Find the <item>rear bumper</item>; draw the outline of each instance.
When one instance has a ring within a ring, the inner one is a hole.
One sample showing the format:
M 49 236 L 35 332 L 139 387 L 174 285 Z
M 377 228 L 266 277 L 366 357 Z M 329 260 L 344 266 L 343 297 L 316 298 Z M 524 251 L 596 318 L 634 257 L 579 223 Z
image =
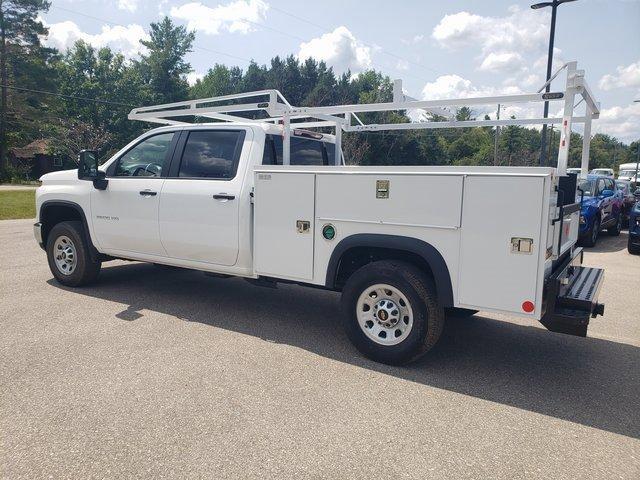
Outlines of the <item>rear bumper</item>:
M 581 266 L 583 253 L 581 248 L 577 248 L 555 270 L 545 282 L 544 312 L 541 323 L 551 331 L 586 337 L 589 320 L 604 313 L 604 304 L 597 302 L 604 279 L 604 270 L 597 268 L 585 267 Z

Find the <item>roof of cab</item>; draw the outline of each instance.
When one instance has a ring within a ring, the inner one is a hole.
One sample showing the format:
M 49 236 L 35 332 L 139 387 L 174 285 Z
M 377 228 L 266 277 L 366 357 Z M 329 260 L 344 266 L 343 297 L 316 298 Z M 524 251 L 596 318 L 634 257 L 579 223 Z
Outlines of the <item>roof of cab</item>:
M 235 122 L 231 123 L 225 122 L 206 122 L 208 123 L 190 124 L 186 124 L 168 125 L 152 129 L 148 132 L 158 132 L 182 130 L 188 130 L 205 129 L 214 127 L 216 128 L 233 129 L 239 127 L 249 127 L 262 129 L 265 133 L 269 134 L 282 135 L 283 131 L 282 126 L 277 124 L 272 124 L 265 122 Z M 323 138 L 317 140 L 333 143 L 335 142 L 335 135 L 325 133 L 321 133 Z M 296 130 L 295 123 L 291 123 L 291 132 L 293 136 L 300 136 L 295 134 Z M 320 133 L 304 129 L 304 131 L 316 134 Z

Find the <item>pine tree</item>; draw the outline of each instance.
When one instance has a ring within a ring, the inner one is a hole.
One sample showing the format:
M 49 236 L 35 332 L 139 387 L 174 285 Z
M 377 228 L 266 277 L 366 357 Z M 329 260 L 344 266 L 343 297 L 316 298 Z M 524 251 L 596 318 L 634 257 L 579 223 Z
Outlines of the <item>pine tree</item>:
M 187 31 L 184 26 L 175 26 L 169 18 L 165 17 L 160 23 L 150 23 L 150 40 L 141 40 L 141 44 L 147 48 L 149 53 L 141 56 L 141 60 L 136 63 L 144 80 L 151 88 L 154 93 L 154 101 L 158 103 L 168 103 L 186 99 L 188 95 L 188 84 L 186 80 L 186 74 L 192 71 L 191 66 L 185 59 L 186 54 L 192 51 L 192 46 L 195 39 L 195 33 Z
M 38 18 L 40 13 L 48 10 L 50 3 L 45 0 L 0 0 L 0 145 L 0 177 L 7 171 L 9 134 L 13 133 L 19 136 L 22 129 L 23 115 L 18 115 L 17 111 L 34 106 L 32 101 L 29 106 L 30 95 L 23 91 L 7 88 L 13 86 L 28 87 L 45 84 L 48 76 L 44 72 L 47 68 L 47 57 L 51 52 L 40 45 L 40 36 L 46 34 L 47 30 Z

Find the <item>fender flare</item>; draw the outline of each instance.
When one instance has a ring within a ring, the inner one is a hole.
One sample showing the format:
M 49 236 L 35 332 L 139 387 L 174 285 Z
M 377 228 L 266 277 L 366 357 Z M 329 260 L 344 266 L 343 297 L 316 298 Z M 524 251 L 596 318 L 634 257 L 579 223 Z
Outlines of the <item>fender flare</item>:
M 89 248 L 89 252 L 93 260 L 95 261 L 99 260 L 101 255 L 94 245 L 92 241 L 86 216 L 82 207 L 77 203 L 65 200 L 47 200 L 40 205 L 40 209 L 37 213 L 37 218 L 41 223 L 43 219 L 42 214 L 47 207 L 64 207 L 72 209 L 79 213 L 84 229 L 85 242 L 86 241 Z M 46 250 L 46 238 L 44 238 L 42 247 Z M 49 232 L 47 230 L 47 238 Z
M 332 253 L 327 268 L 325 286 L 330 289 L 335 289 L 335 282 L 341 258 L 348 250 L 358 247 L 376 247 L 407 252 L 418 255 L 428 264 L 432 271 L 439 300 L 443 307 L 453 307 L 453 292 L 450 273 L 444 259 L 438 250 L 432 245 L 419 239 L 401 236 L 378 234 L 354 234 L 343 239 L 337 244 Z

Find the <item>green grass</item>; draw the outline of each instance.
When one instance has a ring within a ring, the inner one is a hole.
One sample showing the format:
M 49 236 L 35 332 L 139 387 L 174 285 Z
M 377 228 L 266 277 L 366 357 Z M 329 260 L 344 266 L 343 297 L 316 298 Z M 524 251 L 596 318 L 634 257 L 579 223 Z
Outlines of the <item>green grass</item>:
M 0 220 L 15 219 L 35 218 L 35 190 L 10 190 L 6 191 L 0 191 Z

